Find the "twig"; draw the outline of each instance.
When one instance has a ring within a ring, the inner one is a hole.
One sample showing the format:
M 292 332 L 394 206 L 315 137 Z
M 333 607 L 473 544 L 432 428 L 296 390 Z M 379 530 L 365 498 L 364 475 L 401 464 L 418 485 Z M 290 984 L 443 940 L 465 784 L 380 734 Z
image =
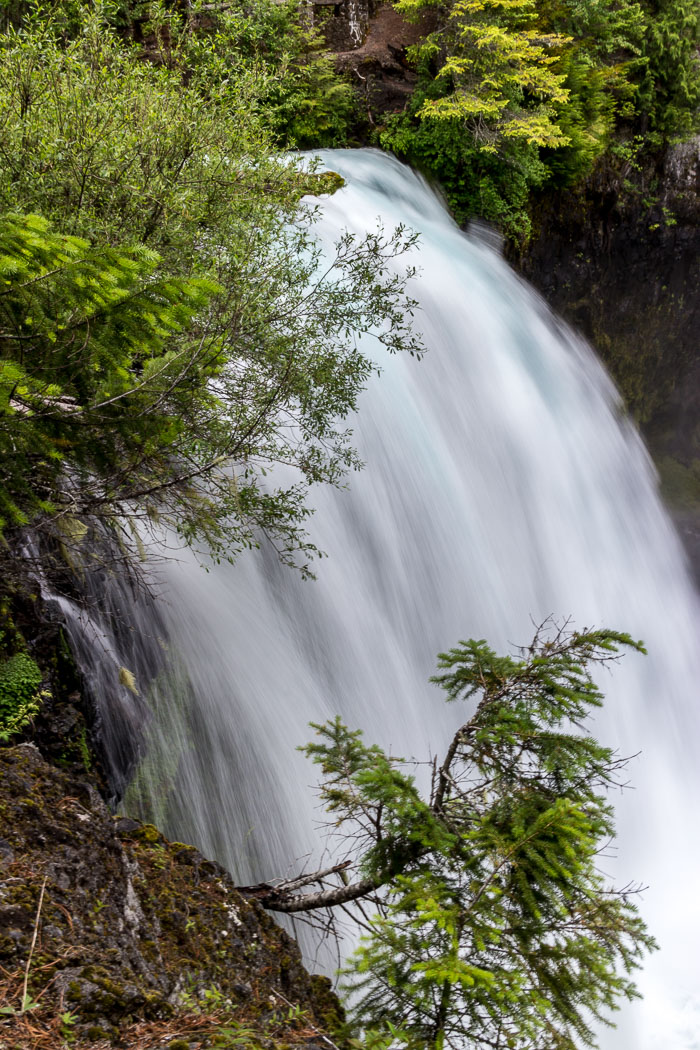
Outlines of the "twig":
M 335 1050 L 339 1050 L 338 1046 L 326 1035 L 317 1028 L 312 1022 L 308 1021 L 307 1024 L 326 1044 Z M 282 1002 L 292 1009 L 295 1008 L 293 1003 L 288 1000 L 285 996 L 276 989 L 272 989 L 273 994 L 277 996 Z
M 25 1005 L 27 1001 L 27 993 L 29 974 L 32 957 L 36 943 L 38 933 L 39 923 L 44 894 L 48 876 L 45 875 L 42 884 L 34 925 L 33 934 L 28 957 L 25 970 L 21 1007 L 21 1012 L 25 1013 Z
M 254 896 L 264 900 L 268 897 L 285 895 L 313 882 L 320 881 L 329 875 L 343 871 L 351 865 L 351 861 L 347 860 L 329 868 L 317 871 L 288 880 L 284 880 L 274 886 L 268 883 L 261 883 L 254 885 L 237 887 L 238 892 L 245 896 Z

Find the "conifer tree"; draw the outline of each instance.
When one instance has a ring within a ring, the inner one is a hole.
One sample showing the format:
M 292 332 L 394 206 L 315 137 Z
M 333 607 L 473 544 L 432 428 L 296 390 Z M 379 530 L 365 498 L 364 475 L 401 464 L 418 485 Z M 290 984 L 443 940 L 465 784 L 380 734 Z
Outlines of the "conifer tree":
M 567 102 L 569 93 L 565 86 L 565 77 L 554 69 L 561 49 L 569 40 L 560 34 L 544 32 L 537 26 L 537 10 L 533 0 L 456 0 L 441 34 L 436 34 L 422 47 L 437 54 L 443 49 L 444 57 L 437 78 L 453 88 L 449 93 L 425 102 L 419 114 L 423 119 L 446 119 L 463 121 L 481 150 L 494 153 L 502 140 L 513 139 L 531 145 L 554 147 L 568 143 L 557 123 L 554 104 Z M 402 0 L 398 7 L 409 14 L 423 6 L 423 0 Z
M 700 118 L 698 111 L 700 104 L 700 7 L 695 0 L 648 0 L 649 15 L 644 44 L 646 72 L 640 91 L 640 108 L 655 140 L 687 136 L 697 131 Z
M 219 370 L 218 340 L 207 331 L 206 307 L 219 286 L 206 279 L 183 279 L 155 272 L 160 256 L 142 247 L 128 251 L 91 247 L 84 239 L 57 234 L 43 217 L 10 215 L 0 217 L 0 531 L 31 522 L 39 529 L 58 529 L 63 535 L 87 529 L 77 516 L 113 511 L 115 499 L 138 487 L 164 487 L 173 508 L 186 495 L 171 482 L 188 469 L 179 458 L 190 439 L 185 417 L 218 410 L 218 399 L 207 383 Z M 172 341 L 186 330 L 189 334 L 175 347 Z
M 499 656 L 483 641 L 467 641 L 440 655 L 437 682 L 452 703 L 469 704 L 472 710 L 453 736 L 441 762 L 434 762 L 430 796 L 424 798 L 403 763 L 364 741 L 339 720 L 316 726 L 319 739 L 303 749 L 324 771 L 321 794 L 336 829 L 351 844 L 360 877 L 343 885 L 296 896 L 300 883 L 278 886 L 264 902 L 274 910 L 299 911 L 371 897 L 377 908 L 364 937 L 345 974 L 360 1025 L 390 1032 L 392 1040 L 423 1048 L 463 1047 L 517 1050 L 566 1050 L 595 1045 L 594 1022 L 607 1023 L 619 1000 L 637 995 L 631 976 L 645 951 L 655 947 L 633 902 L 631 887 L 615 890 L 598 867 L 601 853 L 614 835 L 613 812 L 606 794 L 618 781 L 626 762 L 588 734 L 587 720 L 603 699 L 590 671 L 615 659 L 622 648 L 644 649 L 627 635 L 608 630 L 571 631 L 546 623 L 530 644 L 513 655 Z

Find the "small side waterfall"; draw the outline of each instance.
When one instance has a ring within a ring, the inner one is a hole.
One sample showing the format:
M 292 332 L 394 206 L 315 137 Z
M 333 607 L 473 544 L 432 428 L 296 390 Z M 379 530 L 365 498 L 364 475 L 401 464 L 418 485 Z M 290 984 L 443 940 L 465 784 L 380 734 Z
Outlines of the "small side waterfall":
M 331 241 L 343 227 L 362 232 L 379 214 L 386 228 L 402 222 L 421 230 L 420 272 L 412 287 L 429 352 L 423 361 L 389 358 L 365 395 L 353 426 L 367 466 L 346 491 L 317 491 L 311 530 L 328 557 L 318 564 L 318 581 L 304 584 L 265 550 L 204 572 L 188 551 L 158 568 L 161 624 L 124 594 L 132 629 L 117 640 L 98 625 L 100 643 L 86 644 L 86 625 L 63 603 L 88 672 L 122 693 L 103 708 L 104 725 L 135 715 L 136 700 L 116 681 L 122 664 L 133 671 L 151 715 L 144 729 L 150 749 L 127 796 L 127 806 L 215 856 L 245 882 L 284 874 L 303 855 L 320 851 L 310 769 L 294 748 L 309 738 L 308 722 L 338 714 L 396 753 L 424 757 L 439 746 L 457 715 L 428 683 L 437 652 L 468 636 L 485 637 L 497 648 L 527 641 L 544 618 L 571 616 L 578 626 L 615 626 L 645 640 L 650 657 L 628 656 L 605 684 L 608 700 L 597 733 L 625 754 L 642 753 L 629 767 L 635 789 L 619 798 L 616 879 L 648 883 L 642 908 L 662 948 L 640 979 L 645 1000 L 623 1011 L 618 1032 L 601 1034 L 602 1048 L 691 1050 L 700 1046 L 697 952 L 700 918 L 695 882 L 700 851 L 693 827 L 700 798 L 692 751 L 698 733 L 699 607 L 686 573 L 682 550 L 657 497 L 654 467 L 593 352 L 556 320 L 489 245 L 459 232 L 427 185 L 397 161 L 372 151 L 340 151 L 323 158 L 347 179 L 347 187 L 324 203 L 319 235 Z

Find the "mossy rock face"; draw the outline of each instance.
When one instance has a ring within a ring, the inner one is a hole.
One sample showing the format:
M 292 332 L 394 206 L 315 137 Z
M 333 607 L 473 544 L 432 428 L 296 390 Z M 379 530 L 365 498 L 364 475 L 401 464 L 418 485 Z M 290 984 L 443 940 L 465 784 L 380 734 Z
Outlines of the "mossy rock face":
M 199 1045 L 212 1045 L 214 1032 L 225 1038 L 222 1045 L 244 1045 L 247 1031 L 254 1046 L 277 1048 L 304 1044 L 342 1021 L 342 1010 L 326 979 L 310 976 L 303 967 L 296 943 L 255 903 L 238 894 L 227 871 L 184 844 L 168 842 L 154 826 L 112 816 L 88 778 L 81 779 L 47 764 L 33 744 L 0 751 L 0 796 L 2 803 L 0 842 L 0 970 L 8 975 L 0 989 L 0 998 L 17 1008 L 35 924 L 38 932 L 29 970 L 29 993 L 41 1003 L 31 1014 L 31 1027 L 59 1033 L 59 1013 L 69 1011 L 71 1036 L 76 1047 L 113 1043 L 136 1047 L 150 1029 L 163 1032 L 163 1046 L 196 1038 Z M 20 1047 L 28 1016 L 0 1019 L 0 1043 Z M 289 1004 L 301 1008 L 290 1021 Z
M 309 173 L 305 178 L 304 195 L 319 196 L 333 195 L 337 191 L 345 186 L 345 181 L 341 175 L 334 171 L 326 171 Z

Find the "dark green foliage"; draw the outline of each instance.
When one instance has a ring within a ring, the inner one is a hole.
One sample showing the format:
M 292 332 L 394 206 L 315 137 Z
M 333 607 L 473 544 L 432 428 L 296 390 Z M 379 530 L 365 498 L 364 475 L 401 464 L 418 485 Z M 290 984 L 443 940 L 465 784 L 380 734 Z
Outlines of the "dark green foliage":
M 647 28 L 644 41 L 644 55 L 647 64 L 644 78 L 640 88 L 640 112 L 656 142 L 675 136 L 685 136 L 697 130 L 700 101 L 700 6 L 696 0 L 647 0 L 645 6 L 648 13 Z
M 228 558 L 267 535 L 287 562 L 314 552 L 304 530 L 307 486 L 320 481 L 335 483 L 359 462 L 342 419 L 355 407 L 358 394 L 375 368 L 356 342 L 358 334 L 371 329 L 389 350 L 420 350 L 410 331 L 410 306 L 391 260 L 414 243 L 410 235 L 344 237 L 324 262 L 313 238 L 314 207 L 299 200 L 318 184 L 308 172 L 278 157 L 260 116 L 266 81 L 243 67 L 230 68 L 226 47 L 204 36 L 183 38 L 167 38 L 163 27 L 151 26 L 153 46 L 169 44 L 159 64 L 148 63 L 132 45 L 122 43 L 94 12 L 85 11 L 82 36 L 65 42 L 55 22 L 41 19 L 0 39 L 0 122 L 0 208 L 42 212 L 62 234 L 78 235 L 85 243 L 63 242 L 35 221 L 28 259 L 42 280 L 25 279 L 16 252 L 8 248 L 9 303 L 3 349 L 8 442 L 18 435 L 4 516 L 10 524 L 59 529 L 65 541 L 78 542 L 88 519 L 162 521 L 183 537 Z M 42 350 L 30 359 L 20 351 L 23 339 L 40 341 Z M 277 483 L 268 474 L 279 463 L 296 470 Z
M 325 49 L 325 43 L 320 33 L 309 24 L 308 13 L 299 0 L 255 0 L 251 3 L 233 4 L 218 13 L 207 28 L 206 23 L 182 37 L 182 61 L 210 77 L 230 76 L 231 68 L 254 68 L 263 81 L 257 105 L 269 129 L 279 146 L 306 149 L 344 145 L 356 118 L 356 101 L 349 82 L 336 73 L 332 56 Z M 225 55 L 230 69 L 215 68 L 207 71 L 207 56 Z
M 457 222 L 465 223 L 476 216 L 493 223 L 514 241 L 526 241 L 532 229 L 527 208 L 533 190 L 541 185 L 547 176 L 547 169 L 539 157 L 537 147 L 531 144 L 508 142 L 497 155 L 481 151 L 459 120 L 428 121 L 419 119 L 417 115 L 427 98 L 442 92 L 441 85 L 427 82 L 415 91 L 405 111 L 389 119 L 379 135 L 381 145 L 407 160 L 428 176 L 438 181 L 444 191 L 450 208 Z
M 512 1050 L 565 1050 L 595 1045 L 592 1020 L 606 1021 L 620 999 L 637 995 L 630 975 L 653 944 L 631 900 L 630 887 L 616 891 L 597 867 L 601 851 L 614 835 L 612 808 L 606 796 L 626 763 L 587 733 L 586 721 L 604 698 L 591 677 L 591 667 L 611 661 L 624 646 L 644 651 L 629 636 L 608 630 L 569 632 L 546 626 L 515 656 L 499 656 L 483 641 L 467 641 L 440 656 L 437 682 L 451 701 L 471 705 L 467 720 L 456 732 L 441 764 L 434 763 L 430 798 L 425 800 L 401 765 L 337 721 L 318 728 L 321 739 L 304 750 L 324 769 L 322 796 L 342 834 L 359 850 L 362 874 L 383 889 L 378 912 L 346 972 L 358 1021 L 363 1027 L 394 1030 L 394 1039 L 414 1047 L 508 1047 Z
M 333 58 L 322 50 L 322 40 L 315 35 L 309 35 L 304 53 L 294 62 L 282 67 L 281 72 L 270 84 L 264 103 L 270 127 L 280 145 L 306 149 L 346 146 L 358 119 L 356 98 L 349 83 L 336 73 Z

